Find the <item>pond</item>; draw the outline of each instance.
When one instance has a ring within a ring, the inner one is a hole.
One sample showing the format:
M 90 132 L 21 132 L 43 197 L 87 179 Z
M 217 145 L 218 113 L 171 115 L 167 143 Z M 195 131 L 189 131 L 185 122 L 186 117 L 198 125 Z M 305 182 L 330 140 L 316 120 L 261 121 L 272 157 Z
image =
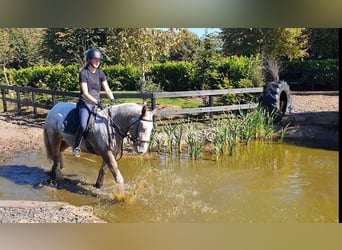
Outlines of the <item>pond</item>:
M 47 179 L 46 170 L 50 170 L 51 164 L 47 160 L 43 152 L 24 155 L 0 163 L 0 199 L 15 199 L 49 201 L 65 201 L 75 205 L 90 205 L 94 207 L 95 215 L 109 222 L 213 222 L 238 223 L 338 223 L 338 151 L 333 151 L 303 147 L 293 145 L 264 142 L 253 142 L 246 146 L 240 145 L 233 156 L 224 156 L 216 160 L 213 155 L 203 155 L 200 160 L 190 160 L 186 154 L 169 156 L 164 154 L 151 153 L 143 156 L 124 155 L 118 163 L 126 183 L 124 187 L 117 186 L 109 171 L 106 177 L 103 188 L 98 190 L 92 186 L 95 182 L 101 162 L 100 158 L 94 155 L 84 154 L 78 159 L 74 158 L 69 151 L 65 153 L 65 168 L 62 173 L 70 181 L 68 187 L 60 189 L 44 184 Z

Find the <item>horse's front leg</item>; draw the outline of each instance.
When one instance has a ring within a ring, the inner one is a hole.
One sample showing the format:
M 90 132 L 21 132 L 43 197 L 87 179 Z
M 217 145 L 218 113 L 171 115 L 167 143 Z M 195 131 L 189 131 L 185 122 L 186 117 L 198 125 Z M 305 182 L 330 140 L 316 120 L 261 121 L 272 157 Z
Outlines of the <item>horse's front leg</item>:
M 93 185 L 97 188 L 101 188 L 103 184 L 104 178 L 105 174 L 106 175 L 108 168 L 108 167 L 105 161 L 103 160 L 101 167 L 99 171 L 98 177 L 95 185 Z
M 103 157 L 105 161 L 113 175 L 116 182 L 116 183 L 121 184 L 125 183 L 124 182 L 124 180 L 118 167 L 117 162 L 113 153 L 111 152 L 113 151 L 108 150 L 106 156 Z

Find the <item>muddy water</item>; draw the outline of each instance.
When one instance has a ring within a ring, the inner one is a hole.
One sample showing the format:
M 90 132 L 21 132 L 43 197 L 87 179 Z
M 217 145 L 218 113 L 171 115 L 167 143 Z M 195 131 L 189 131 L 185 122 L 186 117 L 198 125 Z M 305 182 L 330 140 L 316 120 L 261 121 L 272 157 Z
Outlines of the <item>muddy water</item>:
M 296 222 L 305 223 L 329 223 L 338 221 L 338 151 L 331 151 L 301 147 L 293 145 L 253 142 L 247 146 L 239 146 L 234 156 L 221 157 L 218 161 L 212 155 L 204 155 L 202 160 L 195 161 L 188 159 L 187 155 L 173 156 L 151 154 L 140 157 L 126 155 L 118 162 L 126 183 L 123 187 L 116 186 L 110 172 L 106 176 L 104 186 L 100 191 L 91 186 L 96 181 L 100 160 L 97 156 L 86 154 L 80 159 L 73 158 L 69 152 L 65 154 L 66 167 L 63 171 L 68 183 L 65 187 L 58 189 L 49 185 L 43 184 L 47 177 L 44 171 L 49 170 L 50 166 L 43 153 L 24 155 L 0 164 L 0 199 L 14 199 L 67 201 L 75 205 L 92 205 L 96 215 L 109 222 L 216 222 L 239 223 L 291 223 Z

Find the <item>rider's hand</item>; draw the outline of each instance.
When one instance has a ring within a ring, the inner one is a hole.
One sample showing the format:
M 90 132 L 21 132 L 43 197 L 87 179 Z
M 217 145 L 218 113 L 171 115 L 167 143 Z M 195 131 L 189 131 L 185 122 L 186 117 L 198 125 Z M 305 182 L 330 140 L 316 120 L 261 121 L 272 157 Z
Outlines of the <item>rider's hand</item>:
M 111 105 L 115 105 L 116 104 L 115 99 L 112 99 L 110 102 Z
M 97 104 L 100 109 L 102 110 L 106 107 L 105 104 L 104 104 L 100 101 L 98 101 L 98 104 Z

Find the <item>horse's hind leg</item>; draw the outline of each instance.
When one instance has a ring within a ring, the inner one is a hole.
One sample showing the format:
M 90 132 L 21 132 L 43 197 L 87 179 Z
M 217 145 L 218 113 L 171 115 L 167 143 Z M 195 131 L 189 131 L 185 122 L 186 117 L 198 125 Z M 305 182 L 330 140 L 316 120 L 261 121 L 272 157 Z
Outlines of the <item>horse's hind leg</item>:
M 108 168 L 108 167 L 105 161 L 103 160 L 101 167 L 99 171 L 98 177 L 95 185 L 93 185 L 97 188 L 101 188 L 103 184 L 104 178 L 105 174 L 106 175 Z
M 64 141 L 61 143 L 60 150 L 60 159 L 59 161 L 60 165 L 60 169 L 63 169 L 64 167 L 63 152 L 70 146 L 65 142 Z
M 57 184 L 62 184 L 64 180 L 63 175 L 62 177 L 61 169 L 63 166 L 63 160 L 61 150 L 62 145 L 62 141 L 58 138 L 59 139 L 51 140 L 52 152 L 52 157 L 53 163 L 51 171 L 51 178 L 57 182 Z

